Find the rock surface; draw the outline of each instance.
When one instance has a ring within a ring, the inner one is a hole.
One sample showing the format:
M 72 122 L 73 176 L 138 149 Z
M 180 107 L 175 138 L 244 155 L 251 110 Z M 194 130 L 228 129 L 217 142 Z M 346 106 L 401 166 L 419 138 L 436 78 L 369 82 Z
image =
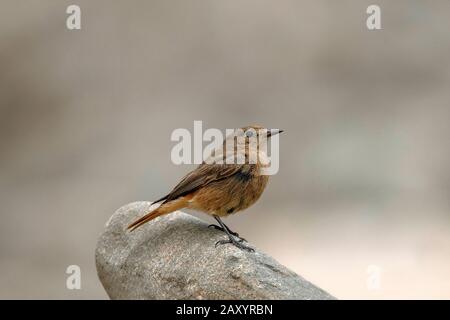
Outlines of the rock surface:
M 215 242 L 227 236 L 222 232 L 208 227 L 204 221 L 182 212 L 177 212 L 156 219 L 130 233 L 125 228 L 133 220 L 149 211 L 151 206 L 151 202 L 136 202 L 127 205 L 116 211 L 107 223 L 105 231 L 100 237 L 96 250 L 96 262 L 98 275 L 109 297 L 113 299 L 335 299 L 330 295 L 280 264 L 272 258 L 258 251 L 252 252 L 243 251 L 231 245 L 227 244 L 215 247 Z

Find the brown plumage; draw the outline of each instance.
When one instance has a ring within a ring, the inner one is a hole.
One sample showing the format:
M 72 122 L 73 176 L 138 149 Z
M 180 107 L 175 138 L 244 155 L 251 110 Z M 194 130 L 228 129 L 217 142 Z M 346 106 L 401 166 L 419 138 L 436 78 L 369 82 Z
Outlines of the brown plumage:
M 239 134 L 243 136 L 241 141 L 245 141 L 245 151 L 245 164 L 234 164 L 202 163 L 193 171 L 187 174 L 170 193 L 154 202 L 155 203 L 161 202 L 160 206 L 132 223 L 128 227 L 131 231 L 159 216 L 164 215 L 183 208 L 188 208 L 204 212 L 214 217 L 219 222 L 220 226 L 211 225 L 227 233 L 229 240 L 222 240 L 215 244 L 232 243 L 240 248 L 253 250 L 241 243 L 245 240 L 233 232 L 221 221 L 220 217 L 225 217 L 247 208 L 253 204 L 259 199 L 267 184 L 269 176 L 261 174 L 261 170 L 264 166 L 262 159 L 266 156 L 261 149 L 262 145 L 260 134 L 265 134 L 269 137 L 283 131 L 277 130 L 258 131 L 263 127 L 256 126 L 244 127 L 237 135 L 227 137 L 223 144 L 224 152 L 216 151 L 212 154 L 217 159 L 225 159 L 231 155 L 231 151 L 226 152 L 225 143 L 231 139 L 235 142 Z M 257 149 L 249 146 L 250 138 L 248 132 L 255 132 L 258 139 Z M 252 156 L 252 152 L 258 152 L 255 156 L 256 163 L 249 163 L 248 159 Z M 234 144 L 233 156 L 237 155 L 239 142 Z M 233 236 L 239 239 L 238 242 Z

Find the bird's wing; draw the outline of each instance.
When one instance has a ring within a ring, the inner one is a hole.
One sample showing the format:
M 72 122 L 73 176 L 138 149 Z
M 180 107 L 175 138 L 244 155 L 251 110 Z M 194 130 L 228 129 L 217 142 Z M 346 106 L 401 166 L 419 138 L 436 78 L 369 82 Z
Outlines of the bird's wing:
M 241 171 L 245 165 L 229 164 L 202 164 L 193 171 L 187 174 L 180 182 L 168 195 L 164 197 L 159 200 L 160 201 L 164 200 L 163 204 L 164 203 L 185 195 L 191 193 L 199 188 L 207 185 L 214 181 L 222 180 L 235 174 Z

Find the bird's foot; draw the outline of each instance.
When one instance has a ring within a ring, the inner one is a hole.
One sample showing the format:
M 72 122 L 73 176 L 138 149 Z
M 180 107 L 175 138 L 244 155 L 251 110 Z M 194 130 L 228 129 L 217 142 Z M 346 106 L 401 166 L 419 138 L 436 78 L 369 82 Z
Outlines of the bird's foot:
M 245 238 L 241 237 L 240 236 L 237 232 L 234 232 L 230 230 L 228 230 L 228 234 L 229 233 L 235 237 L 239 239 L 239 242 L 247 242 L 247 240 Z M 223 232 L 227 233 L 225 229 L 217 225 L 213 224 L 212 224 L 207 227 L 212 228 L 219 230 Z
M 223 228 L 219 226 L 214 224 L 211 224 L 207 227 L 209 228 L 213 228 L 217 230 L 219 230 L 225 232 L 224 228 Z
M 256 251 L 252 248 L 243 244 L 242 241 L 237 241 L 234 239 L 230 237 L 229 239 L 225 240 L 220 240 L 216 242 L 215 247 L 216 247 L 219 245 L 228 244 L 230 243 L 239 248 L 250 252 L 252 252 Z

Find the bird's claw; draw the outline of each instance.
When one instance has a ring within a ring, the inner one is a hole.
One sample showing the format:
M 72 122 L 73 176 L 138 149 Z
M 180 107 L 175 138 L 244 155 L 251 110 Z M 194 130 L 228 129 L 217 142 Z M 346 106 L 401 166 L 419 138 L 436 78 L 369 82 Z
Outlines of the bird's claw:
M 241 249 L 246 250 L 250 252 L 254 252 L 255 251 L 254 249 L 243 244 L 242 245 L 242 240 L 238 241 L 230 239 L 226 239 L 228 240 L 220 240 L 216 242 L 215 247 L 216 247 L 219 245 L 228 244 L 230 243 L 237 247 Z
M 224 230 L 223 228 L 219 226 L 214 224 L 210 224 L 208 227 L 208 228 L 212 228 L 217 230 L 224 231 Z
M 239 242 L 247 242 L 247 240 L 245 238 L 241 237 L 240 236 L 237 232 L 234 232 L 230 230 L 228 230 L 229 233 L 235 237 L 239 239 Z M 219 230 L 226 233 L 226 231 L 221 227 L 214 224 L 212 224 L 207 227 L 209 228 L 215 228 L 213 229 Z

